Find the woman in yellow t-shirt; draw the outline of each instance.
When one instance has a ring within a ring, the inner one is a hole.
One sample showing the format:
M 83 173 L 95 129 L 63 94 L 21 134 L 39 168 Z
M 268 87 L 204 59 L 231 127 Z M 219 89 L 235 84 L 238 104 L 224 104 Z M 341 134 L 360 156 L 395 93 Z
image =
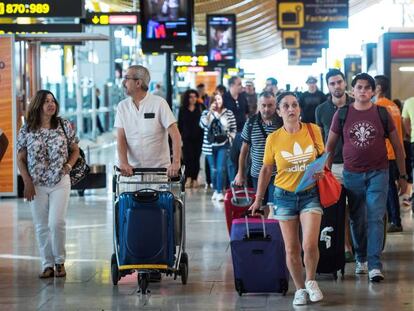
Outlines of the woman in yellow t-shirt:
M 277 171 L 275 182 L 274 202 L 275 206 L 275 218 L 279 220 L 285 245 L 287 265 L 296 287 L 295 297 L 293 301 L 293 305 L 303 305 L 307 303 L 307 294 L 312 302 L 320 301 L 324 298 L 315 279 L 316 270 L 319 258 L 318 241 L 322 212 L 317 189 L 315 185 L 299 193 L 294 192 L 299 183 L 307 166 L 324 152 L 324 145 L 319 127 L 314 124 L 307 124 L 300 122 L 300 109 L 298 100 L 293 92 L 284 92 L 277 97 L 277 112 L 283 119 L 283 127 L 268 136 L 266 143 L 263 165 L 259 177 L 256 199 L 251 208 L 252 212 L 260 208 L 262 199 L 271 176 L 273 167 L 276 163 Z M 303 277 L 302 269 L 301 246 L 299 234 L 299 226 L 301 226 L 303 234 L 303 246 L 306 275 L 306 283 Z M 308 129 L 308 125 L 313 130 L 314 141 Z M 323 173 L 318 173 L 314 179 L 323 177 Z

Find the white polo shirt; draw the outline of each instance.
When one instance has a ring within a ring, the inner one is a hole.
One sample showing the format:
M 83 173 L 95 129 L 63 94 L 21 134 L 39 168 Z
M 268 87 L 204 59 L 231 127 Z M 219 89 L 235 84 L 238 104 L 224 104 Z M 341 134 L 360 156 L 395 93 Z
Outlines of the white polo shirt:
M 139 168 L 167 168 L 170 164 L 170 156 L 168 140 L 168 127 L 177 122 L 167 102 L 159 96 L 153 95 L 148 92 L 139 105 L 139 111 L 130 97 L 122 101 L 118 104 L 114 127 L 124 129 L 127 143 L 127 155 L 129 164 L 134 167 Z

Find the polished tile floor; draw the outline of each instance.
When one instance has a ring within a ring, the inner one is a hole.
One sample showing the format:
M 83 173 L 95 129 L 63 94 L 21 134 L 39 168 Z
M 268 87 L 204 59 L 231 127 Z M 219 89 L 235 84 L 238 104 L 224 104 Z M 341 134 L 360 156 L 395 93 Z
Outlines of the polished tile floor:
M 79 197 L 73 191 L 67 221 L 67 278 L 41 280 L 36 277 L 41 268 L 35 241 L 30 211 L 27 204 L 20 199 L 0 199 L 0 310 L 161 310 L 165 311 L 204 310 L 293 310 L 291 303 L 293 298 L 292 281 L 286 297 L 276 294 L 238 296 L 234 289 L 231 257 L 222 204 L 213 204 L 210 199 L 211 194 L 202 189 L 187 191 L 187 248 L 190 270 L 188 285 L 182 285 L 180 281 L 166 277 L 159 283 L 150 283 L 151 294 L 144 297 L 137 293 L 136 274 L 123 278 L 116 287 L 112 285 L 110 274 L 110 257 L 112 253 L 112 211 L 111 194 L 104 190 L 87 191 L 85 197 Z M 410 209 L 402 209 L 404 232 L 389 235 L 383 257 L 386 280 L 380 284 L 370 284 L 366 277 L 357 277 L 353 274 L 354 264 L 347 265 L 345 279 L 334 282 L 330 276 L 319 276 L 318 280 L 326 298 L 323 302 L 298 308 L 302 310 L 414 310 L 414 255 L 413 221 Z M 107 150 L 100 156 L 93 157 L 91 161 L 96 161 L 113 151 Z M 106 161 L 109 168 L 111 162 Z

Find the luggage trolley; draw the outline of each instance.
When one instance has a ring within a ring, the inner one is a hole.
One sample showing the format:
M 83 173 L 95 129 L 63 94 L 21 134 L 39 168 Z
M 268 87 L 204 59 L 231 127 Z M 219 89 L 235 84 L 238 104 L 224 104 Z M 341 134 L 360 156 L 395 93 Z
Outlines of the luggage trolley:
M 181 171 L 181 176 L 176 179 L 167 178 L 166 169 L 142 168 L 133 170 L 133 176 L 129 177 L 121 176 L 119 168 L 115 166 L 113 178 L 113 234 L 114 252 L 111 259 L 111 274 L 113 285 L 116 285 L 121 278 L 136 271 L 138 272 L 138 283 L 139 291 L 143 294 L 148 293 L 148 285 L 150 278 L 150 273 L 159 272 L 175 278 L 180 275 L 182 284 L 186 284 L 188 276 L 188 256 L 185 250 L 185 193 L 183 167 Z

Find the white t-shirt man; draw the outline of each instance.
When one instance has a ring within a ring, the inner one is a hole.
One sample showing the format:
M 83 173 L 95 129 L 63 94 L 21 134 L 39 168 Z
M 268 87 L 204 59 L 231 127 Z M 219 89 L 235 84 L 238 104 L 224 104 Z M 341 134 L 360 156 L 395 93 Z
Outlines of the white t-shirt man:
M 122 101 L 118 104 L 114 127 L 124 129 L 127 145 L 127 155 L 129 165 L 136 168 L 167 168 L 171 164 L 168 140 L 168 127 L 177 122 L 167 102 L 162 98 L 148 92 L 140 103 L 138 109 L 130 97 Z

